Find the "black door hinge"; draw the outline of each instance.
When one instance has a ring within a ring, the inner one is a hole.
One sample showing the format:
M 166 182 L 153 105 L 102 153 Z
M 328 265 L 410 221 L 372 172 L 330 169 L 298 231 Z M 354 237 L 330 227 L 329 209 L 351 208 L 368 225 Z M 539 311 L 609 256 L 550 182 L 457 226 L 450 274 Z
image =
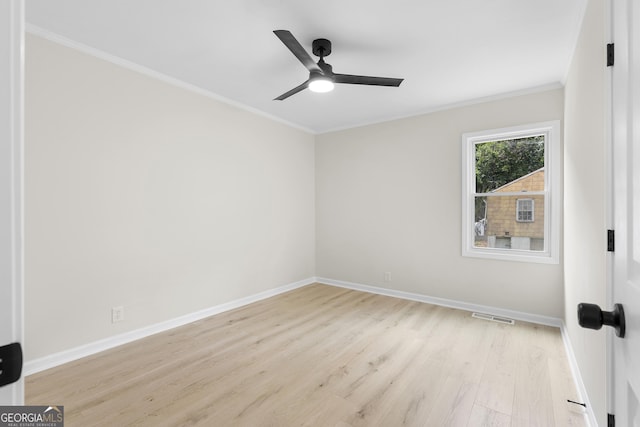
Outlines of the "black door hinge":
M 607 66 L 613 66 L 614 64 L 614 44 L 612 43 L 608 44 L 607 45 Z
M 614 252 L 615 250 L 615 231 L 613 230 L 607 230 L 607 251 L 610 252 Z
M 615 416 L 612 414 L 607 414 L 608 416 L 607 423 L 607 427 L 615 427 Z

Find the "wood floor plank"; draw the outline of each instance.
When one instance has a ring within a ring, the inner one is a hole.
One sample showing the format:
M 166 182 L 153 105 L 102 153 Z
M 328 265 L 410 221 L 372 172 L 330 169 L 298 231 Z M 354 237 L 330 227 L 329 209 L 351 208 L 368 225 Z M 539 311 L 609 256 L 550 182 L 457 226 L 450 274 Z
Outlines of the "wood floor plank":
M 448 378 L 448 373 L 445 369 L 446 360 L 440 357 L 428 356 L 413 366 L 413 376 L 401 391 L 401 397 L 391 402 L 391 408 L 381 417 L 379 425 L 384 426 L 396 425 L 401 426 L 424 426 L 434 408 Z M 415 372 L 421 373 L 416 376 Z
M 496 329 L 496 333 L 492 342 L 489 354 L 480 383 L 478 397 L 475 402 L 484 407 L 500 413 L 512 415 L 515 387 L 515 381 L 516 363 L 518 352 L 517 342 L 515 336 L 518 329 L 508 325 L 499 325 Z
M 583 413 L 567 405 L 565 399 L 577 399 L 558 329 L 519 322 L 512 326 L 472 318 L 469 312 L 319 284 L 314 284 L 159 334 L 27 377 L 26 382 L 26 404 L 64 404 L 66 426 L 184 426 L 332 426 L 343 427 L 374 426 L 422 426 L 585 425 Z
M 540 341 L 536 339 L 538 325 L 523 324 L 519 336 L 518 361 L 516 371 L 514 401 L 512 419 L 517 421 L 517 425 L 528 426 L 543 426 L 556 425 L 554 415 L 551 388 L 551 379 L 548 367 L 548 356 Z
M 512 426 L 511 422 L 511 418 L 509 415 L 501 413 L 479 405 L 474 405 L 467 425 L 477 427 L 508 427 Z

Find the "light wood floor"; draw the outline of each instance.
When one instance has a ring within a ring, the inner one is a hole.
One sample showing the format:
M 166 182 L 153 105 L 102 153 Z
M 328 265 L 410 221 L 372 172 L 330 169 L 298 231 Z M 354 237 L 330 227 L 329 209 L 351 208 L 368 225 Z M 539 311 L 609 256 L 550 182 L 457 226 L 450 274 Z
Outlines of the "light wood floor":
M 26 404 L 64 404 L 66 427 L 102 425 L 115 426 L 338 426 L 585 426 L 582 407 L 565 402 L 577 399 L 559 329 L 519 322 L 512 326 L 471 318 L 469 312 L 315 284 L 30 376 L 26 380 Z

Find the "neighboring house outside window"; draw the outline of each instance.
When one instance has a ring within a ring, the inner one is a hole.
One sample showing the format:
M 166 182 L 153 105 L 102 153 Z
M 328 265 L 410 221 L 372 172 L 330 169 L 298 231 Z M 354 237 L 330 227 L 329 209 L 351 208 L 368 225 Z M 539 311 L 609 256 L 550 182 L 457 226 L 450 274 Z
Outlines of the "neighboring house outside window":
M 499 197 L 487 197 L 487 221 L 485 232 L 487 239 L 487 247 L 492 247 L 531 250 L 543 250 L 544 242 L 544 216 L 540 214 L 535 222 L 534 206 L 544 212 L 544 195 L 529 196 L 525 198 L 519 195 L 510 195 Z M 491 192 L 493 193 L 527 193 L 544 191 L 544 167 L 508 183 Z

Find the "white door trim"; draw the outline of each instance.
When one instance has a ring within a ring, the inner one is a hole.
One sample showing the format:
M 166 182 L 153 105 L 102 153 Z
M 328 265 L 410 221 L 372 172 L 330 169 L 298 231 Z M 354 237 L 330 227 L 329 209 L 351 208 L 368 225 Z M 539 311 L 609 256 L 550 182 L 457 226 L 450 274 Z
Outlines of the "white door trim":
M 24 99 L 24 0 L 3 0 L 0 9 L 0 83 L 0 173 L 0 296 L 0 309 L 3 313 L 0 328 L 0 345 L 16 342 L 23 343 L 23 289 L 24 273 L 23 262 L 24 258 L 23 183 Z M 0 405 L 21 405 L 24 401 L 24 382 L 21 378 L 17 383 L 0 388 Z
M 613 164 L 614 151 L 613 142 L 613 68 L 609 65 L 605 74 L 605 122 L 605 147 L 606 159 L 605 176 L 606 180 L 605 187 L 606 194 L 605 219 L 607 230 L 614 230 L 614 197 Z M 608 414 L 612 414 L 614 410 L 613 391 L 614 384 L 613 377 L 613 341 L 616 335 L 607 331 L 606 342 L 606 392 L 606 409 Z M 608 251 L 606 255 L 605 300 L 607 309 L 614 306 L 613 289 L 613 253 Z M 613 31 L 613 0 L 606 0 L 604 9 L 606 14 L 603 18 L 605 23 L 605 36 L 608 43 L 613 43 L 614 36 Z

